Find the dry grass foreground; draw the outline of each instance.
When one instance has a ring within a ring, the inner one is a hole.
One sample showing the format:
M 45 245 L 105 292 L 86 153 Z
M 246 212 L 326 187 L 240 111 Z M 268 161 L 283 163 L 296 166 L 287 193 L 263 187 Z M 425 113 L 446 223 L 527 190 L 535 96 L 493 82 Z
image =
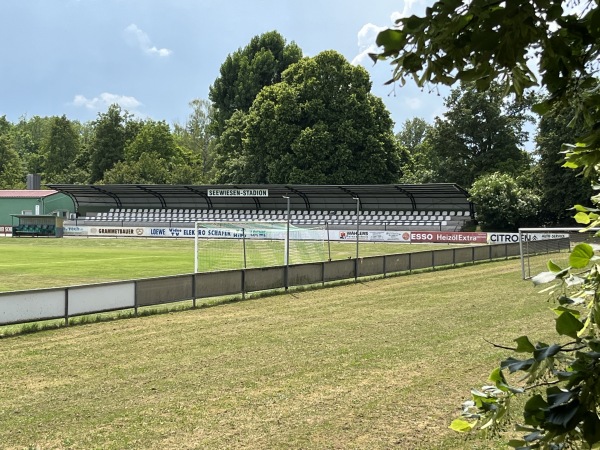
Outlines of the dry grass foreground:
M 518 259 L 252 300 L 203 309 L 78 326 L 0 339 L 3 380 L 0 387 L 0 449 L 197 449 L 201 448 L 406 449 L 463 449 L 504 448 L 500 441 L 467 440 L 447 429 L 471 387 L 480 387 L 495 364 L 507 352 L 493 348 L 484 339 L 507 345 L 521 334 L 547 339 L 552 316 L 545 299 L 529 282 L 521 281 Z

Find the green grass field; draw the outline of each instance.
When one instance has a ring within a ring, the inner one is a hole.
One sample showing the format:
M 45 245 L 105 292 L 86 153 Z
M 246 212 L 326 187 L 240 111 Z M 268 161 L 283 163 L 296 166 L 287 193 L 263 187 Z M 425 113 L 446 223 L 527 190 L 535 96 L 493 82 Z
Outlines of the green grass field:
M 194 272 L 194 239 L 119 239 L 101 238 L 97 239 L 73 238 L 58 239 L 38 238 L 0 238 L 0 292 L 48 287 L 79 285 L 99 282 L 190 273 Z M 243 264 L 243 253 L 239 241 L 207 241 L 213 248 L 201 248 L 200 271 L 233 268 L 241 268 Z M 444 244 L 434 246 L 418 244 L 382 243 L 360 243 L 359 254 L 363 256 L 411 252 L 436 248 L 450 248 Z M 248 267 L 283 264 L 283 242 L 278 242 L 279 251 L 253 246 L 247 257 Z M 331 246 L 331 260 L 353 258 L 356 254 L 356 242 L 333 242 Z M 312 251 L 306 253 L 306 258 L 300 258 L 301 252 L 290 252 L 290 263 L 307 262 L 330 257 L 321 243 L 318 255 Z
M 87 324 L 0 339 L 0 359 L 3 363 L 3 381 L 0 385 L 0 447 L 4 449 L 198 449 L 202 448 L 409 449 L 505 449 L 501 438 L 485 441 L 454 434 L 447 428 L 472 387 L 481 387 L 498 360 L 508 355 L 485 341 L 511 346 L 513 339 L 525 333 L 537 340 L 548 340 L 553 331 L 553 315 L 545 296 L 538 294 L 530 282 L 521 281 L 519 259 L 514 259 L 293 293 L 165 314 Z M 22 272 L 31 285 L 41 280 L 62 285 L 99 276 L 120 279 L 189 271 L 192 251 L 188 241 L 172 241 L 166 250 L 162 241 L 126 240 L 74 240 L 75 249 L 68 240 L 0 240 L 0 251 L 5 256 L 0 267 L 2 281 Z M 5 263 L 26 250 L 30 258 L 20 257 L 20 270 L 7 271 Z M 59 254 L 62 261 L 61 275 L 48 270 Z M 94 265 L 87 266 L 85 257 L 94 258 Z M 540 266 L 548 257 L 538 257 Z

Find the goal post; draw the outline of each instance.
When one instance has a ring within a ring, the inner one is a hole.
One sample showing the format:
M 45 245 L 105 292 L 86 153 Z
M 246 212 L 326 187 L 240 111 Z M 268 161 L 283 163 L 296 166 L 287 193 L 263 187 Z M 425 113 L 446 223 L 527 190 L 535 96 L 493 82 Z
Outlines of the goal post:
M 194 272 L 234 269 L 263 267 L 312 262 L 320 262 L 326 260 L 329 253 L 329 241 L 326 226 L 296 227 L 286 222 L 196 222 L 194 232 Z
M 558 228 L 520 228 L 518 231 L 518 237 L 522 279 L 530 279 L 532 276 L 532 270 L 537 271 L 548 270 L 541 266 L 533 265 L 531 257 L 538 255 L 553 253 L 569 252 L 573 244 L 581 242 L 587 242 L 591 243 L 599 241 L 596 235 L 600 228 L 592 228 L 588 229 L 582 228 L 568 227 Z M 568 265 L 568 256 L 565 257 L 564 265 Z

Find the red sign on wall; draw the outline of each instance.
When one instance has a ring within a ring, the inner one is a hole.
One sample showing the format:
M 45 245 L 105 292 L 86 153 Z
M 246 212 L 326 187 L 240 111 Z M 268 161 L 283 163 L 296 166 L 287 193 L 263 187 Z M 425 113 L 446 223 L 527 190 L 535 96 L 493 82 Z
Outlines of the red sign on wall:
M 419 232 L 411 232 L 411 242 L 447 243 L 480 244 L 487 244 L 487 233 L 479 232 L 447 232 L 425 231 L 421 231 Z

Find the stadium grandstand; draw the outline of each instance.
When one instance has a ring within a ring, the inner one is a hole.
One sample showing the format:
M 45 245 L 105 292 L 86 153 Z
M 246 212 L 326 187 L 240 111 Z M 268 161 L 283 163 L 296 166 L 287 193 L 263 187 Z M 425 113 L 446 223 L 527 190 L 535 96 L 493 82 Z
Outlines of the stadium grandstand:
M 68 195 L 74 202 L 76 212 L 64 223 L 82 225 L 138 226 L 150 224 L 154 226 L 190 226 L 195 222 L 238 222 L 287 221 L 289 212 L 290 223 L 296 226 L 326 225 L 334 229 L 359 224 L 362 229 L 385 229 L 459 231 L 473 219 L 474 209 L 466 191 L 456 184 L 438 183 L 414 185 L 401 184 L 385 185 L 144 185 L 138 184 L 116 185 L 82 185 L 48 184 L 50 188 Z

